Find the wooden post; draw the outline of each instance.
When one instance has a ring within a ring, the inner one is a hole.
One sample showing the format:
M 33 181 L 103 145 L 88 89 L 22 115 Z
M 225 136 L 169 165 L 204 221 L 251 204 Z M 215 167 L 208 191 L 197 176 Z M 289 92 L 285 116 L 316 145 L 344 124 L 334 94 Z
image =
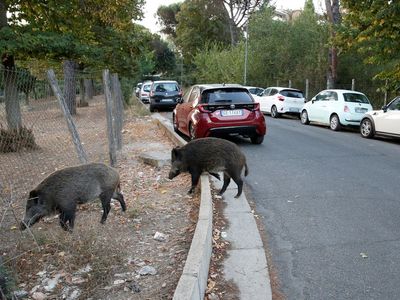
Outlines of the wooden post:
M 292 85 L 292 81 L 290 79 L 288 82 L 288 86 L 290 89 Z
M 111 77 L 112 88 L 114 104 L 114 111 L 113 109 L 114 114 L 113 118 L 114 122 L 114 130 L 117 148 L 119 150 L 123 149 L 122 148 L 122 138 L 123 116 L 123 105 L 122 92 L 120 82 L 117 73 L 113 73 Z
M 309 81 L 310 80 L 306 79 L 305 88 L 305 100 L 308 101 L 309 97 Z
M 351 90 L 353 90 L 354 92 L 355 88 L 355 79 L 352 79 Z
M 69 131 L 70 131 L 75 148 L 81 163 L 88 163 L 88 158 L 80 140 L 80 138 L 74 122 L 72 118 L 69 110 L 57 82 L 54 71 L 50 68 L 47 72 L 47 76 L 51 87 L 59 103 L 67 123 Z
M 110 80 L 109 71 L 110 70 L 107 69 L 103 70 L 103 81 L 105 97 L 106 104 L 107 126 L 108 137 L 109 149 L 110 165 L 115 167 L 116 163 L 116 148 L 114 135 L 113 124 L 113 116 L 112 112 L 113 108 L 113 101 L 111 93 L 110 84 Z

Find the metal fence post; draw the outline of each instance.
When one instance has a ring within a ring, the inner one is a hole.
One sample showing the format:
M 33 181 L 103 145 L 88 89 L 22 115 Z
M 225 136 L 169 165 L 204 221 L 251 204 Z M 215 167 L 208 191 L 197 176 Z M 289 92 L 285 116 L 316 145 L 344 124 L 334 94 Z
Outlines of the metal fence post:
M 113 124 L 113 116 L 112 112 L 113 108 L 113 101 L 111 93 L 110 84 L 110 80 L 109 71 L 110 70 L 107 69 L 103 70 L 103 81 L 105 97 L 106 104 L 107 126 L 108 137 L 109 149 L 110 165 L 115 167 L 116 163 L 116 148 L 114 135 Z
M 309 98 L 309 79 L 306 79 L 305 86 L 305 99 L 308 100 Z
M 80 140 L 80 138 L 74 122 L 72 118 L 69 110 L 66 104 L 62 93 L 59 87 L 53 70 L 49 69 L 47 72 L 47 76 L 51 87 L 59 103 L 65 118 L 75 146 L 79 159 L 81 163 L 88 163 L 88 158 Z
M 114 109 L 113 112 L 114 118 L 113 116 L 114 124 L 113 122 L 114 127 L 114 131 L 116 142 L 116 146 L 118 150 L 122 150 L 122 138 L 123 116 L 123 100 L 121 87 L 117 72 L 111 75 L 111 82 L 113 98 Z
M 353 90 L 354 92 L 355 88 L 355 79 L 352 79 L 351 90 Z

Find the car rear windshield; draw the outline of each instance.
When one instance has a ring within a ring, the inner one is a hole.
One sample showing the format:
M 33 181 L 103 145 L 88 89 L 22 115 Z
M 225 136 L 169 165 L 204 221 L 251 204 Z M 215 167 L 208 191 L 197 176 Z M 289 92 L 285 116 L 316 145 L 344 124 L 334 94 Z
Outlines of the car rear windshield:
M 291 90 L 281 90 L 279 93 L 283 96 L 287 97 L 296 98 L 304 98 L 303 93 L 301 91 Z
M 157 92 L 164 92 L 179 91 L 178 85 L 175 83 L 155 83 L 154 86 L 154 91 Z
M 224 88 L 222 89 L 217 89 L 207 90 L 203 92 L 202 97 L 202 103 L 215 104 L 219 104 L 230 103 L 228 104 L 237 103 L 253 103 L 253 100 L 249 94 L 250 93 L 246 90 L 234 88 Z
M 150 91 L 151 85 L 152 84 L 147 84 L 149 85 L 144 85 L 143 87 L 143 91 L 148 92 Z
M 368 98 L 363 94 L 353 93 L 343 93 L 343 95 L 345 102 L 351 102 L 362 103 L 369 104 L 370 103 Z

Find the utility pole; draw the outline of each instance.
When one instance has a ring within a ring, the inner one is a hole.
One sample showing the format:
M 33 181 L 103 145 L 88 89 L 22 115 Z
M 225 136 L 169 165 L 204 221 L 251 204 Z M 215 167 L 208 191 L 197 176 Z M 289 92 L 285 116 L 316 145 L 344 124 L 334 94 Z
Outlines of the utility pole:
M 248 29 L 249 19 L 246 24 L 245 37 L 245 52 L 244 69 L 244 85 L 248 84 L 247 83 L 247 71 L 248 53 Z

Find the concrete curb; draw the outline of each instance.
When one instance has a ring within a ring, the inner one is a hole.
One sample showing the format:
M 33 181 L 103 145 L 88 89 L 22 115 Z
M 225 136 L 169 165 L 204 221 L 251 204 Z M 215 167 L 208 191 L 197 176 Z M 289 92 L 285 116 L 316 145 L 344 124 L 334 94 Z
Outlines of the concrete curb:
M 183 271 L 173 297 L 174 300 L 203 300 L 207 286 L 207 282 L 212 249 L 212 228 L 213 216 L 211 192 L 209 179 L 208 175 L 201 175 L 201 199 L 198 220 L 195 231 Z M 159 114 L 155 112 L 152 116 L 159 126 L 171 140 L 180 146 L 186 145 L 186 141 L 176 134 L 170 122 Z

